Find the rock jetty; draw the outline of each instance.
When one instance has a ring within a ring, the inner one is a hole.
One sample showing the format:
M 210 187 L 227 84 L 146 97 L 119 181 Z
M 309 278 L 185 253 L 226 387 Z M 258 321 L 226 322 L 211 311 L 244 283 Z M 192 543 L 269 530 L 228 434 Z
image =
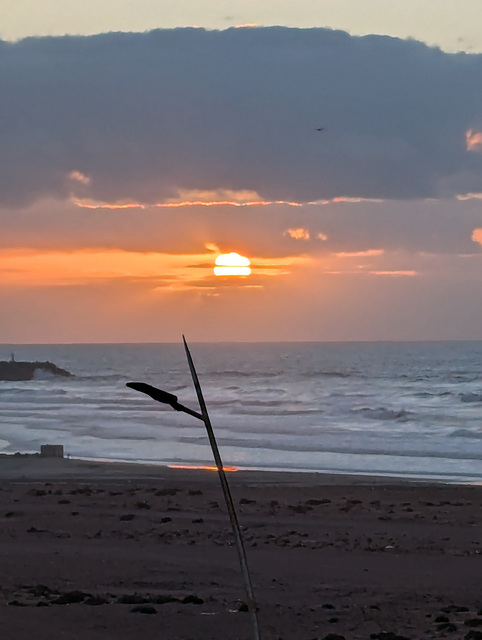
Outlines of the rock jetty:
M 9 361 L 0 361 L 0 381 L 24 381 L 33 379 L 37 371 L 41 371 L 53 375 L 67 377 L 71 376 L 70 372 L 57 366 L 49 361 L 41 362 L 15 361 L 13 358 Z

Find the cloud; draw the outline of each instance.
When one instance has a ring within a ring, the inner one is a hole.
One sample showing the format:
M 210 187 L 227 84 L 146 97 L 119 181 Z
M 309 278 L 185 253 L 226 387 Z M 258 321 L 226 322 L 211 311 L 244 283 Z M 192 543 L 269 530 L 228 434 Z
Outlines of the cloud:
M 46 198 L 62 199 L 72 196 L 92 202 L 149 204 L 179 202 L 183 193 L 256 194 L 263 201 L 305 202 L 337 198 L 362 199 L 410 199 L 482 192 L 482 155 L 467 150 L 478 151 L 482 96 L 482 55 L 447 54 L 417 42 L 377 36 L 353 37 L 341 31 L 273 27 L 207 31 L 200 29 L 159 30 L 145 33 L 112 33 L 86 37 L 32 38 L 14 43 L 0 42 L 0 93 L 9 99 L 1 101 L 0 204 L 18 207 Z
M 315 256 L 339 253 L 354 253 L 383 248 L 387 253 L 402 250 L 408 253 L 464 254 L 476 252 L 472 239 L 473 230 L 481 226 L 481 200 L 475 199 L 453 200 L 363 202 L 340 202 L 297 208 L 287 206 L 235 208 L 224 206 L 208 208 L 196 206 L 176 210 L 145 206 L 141 208 L 103 209 L 83 208 L 56 200 L 41 201 L 22 209 L 0 209 L 0 248 L 31 248 L 37 250 L 115 250 L 193 255 L 235 251 L 250 258 L 271 257 Z M 285 232 L 289 230 L 303 230 L 304 238 L 298 240 Z
M 458 200 L 461 200 L 482 199 L 482 193 L 467 193 L 465 194 L 459 194 L 457 197 Z
M 78 182 L 85 185 L 89 185 L 91 181 L 89 177 L 85 175 L 78 171 L 73 171 L 69 174 L 69 178 Z
M 472 234 L 472 240 L 482 246 L 482 228 L 475 228 Z
M 476 152 L 482 152 L 482 131 L 476 131 L 469 129 L 466 133 L 466 145 L 468 150 Z
M 300 227 L 296 228 L 291 228 L 285 231 L 284 235 L 288 236 L 296 240 L 309 240 L 310 238 L 310 232 L 303 228 Z
M 337 257 L 346 258 L 373 257 L 383 255 L 384 251 L 383 249 L 368 249 L 368 250 L 353 252 L 341 252 L 337 254 L 336 253 Z
M 379 276 L 402 277 L 413 277 L 417 275 L 416 271 L 410 270 L 412 271 L 377 271 L 369 272 L 375 275 Z

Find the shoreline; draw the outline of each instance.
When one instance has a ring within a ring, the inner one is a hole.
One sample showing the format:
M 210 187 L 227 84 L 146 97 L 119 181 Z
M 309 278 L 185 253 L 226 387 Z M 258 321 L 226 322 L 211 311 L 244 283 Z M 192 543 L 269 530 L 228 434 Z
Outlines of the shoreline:
M 196 465 L 162 464 L 151 464 L 138 462 L 116 461 L 65 457 L 61 458 L 42 456 L 38 453 L 21 453 L 9 454 L 1 453 L 0 458 L 0 481 L 82 480 L 86 479 L 94 481 L 122 479 L 131 480 L 154 479 L 201 480 L 217 476 L 215 467 L 208 468 Z M 396 476 L 356 473 L 335 472 L 331 471 L 271 470 L 236 468 L 226 469 L 229 483 L 236 484 L 250 483 L 267 485 L 271 484 L 321 486 L 351 485 L 402 486 L 480 486 L 482 482 L 474 480 L 456 480 L 443 478 Z

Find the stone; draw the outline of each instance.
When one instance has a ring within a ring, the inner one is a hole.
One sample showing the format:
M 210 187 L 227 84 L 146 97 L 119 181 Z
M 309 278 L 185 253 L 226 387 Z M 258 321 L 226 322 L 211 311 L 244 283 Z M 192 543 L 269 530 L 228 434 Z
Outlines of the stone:
M 52 604 L 63 605 L 79 603 L 84 601 L 88 597 L 90 597 L 90 594 L 87 594 L 78 590 L 73 590 L 75 591 L 67 592 L 61 595 L 56 599 L 52 601 Z
M 482 627 L 482 618 L 471 618 L 464 621 L 464 625 L 472 627 Z
M 183 604 L 193 604 L 197 605 L 204 604 L 204 600 L 192 594 L 185 597 L 182 601 Z
M 133 613 L 149 614 L 157 614 L 157 610 L 153 607 L 149 605 L 145 605 L 143 606 L 137 606 L 131 609 L 132 614 Z
M 137 594 L 126 594 L 121 596 L 117 599 L 117 603 L 122 604 L 145 604 L 150 601 L 146 598 Z

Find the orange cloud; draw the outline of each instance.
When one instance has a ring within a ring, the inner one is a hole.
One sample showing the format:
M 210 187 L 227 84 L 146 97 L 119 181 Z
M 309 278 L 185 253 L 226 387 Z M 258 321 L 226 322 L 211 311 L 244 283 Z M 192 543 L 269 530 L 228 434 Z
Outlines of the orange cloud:
M 303 228 L 290 228 L 284 232 L 284 236 L 289 236 L 294 239 L 299 240 L 308 240 L 310 239 L 310 235 L 309 231 Z
M 368 272 L 372 275 L 381 276 L 386 276 L 407 277 L 413 277 L 418 275 L 416 271 L 412 270 L 392 270 L 394 271 L 387 270 L 382 271 L 372 271 Z
M 218 246 L 214 243 L 210 242 L 206 242 L 204 245 L 204 246 L 208 251 L 213 252 L 219 253 L 221 252 Z
M 226 190 L 209 191 L 204 190 L 179 191 L 179 196 L 166 202 L 149 203 L 135 202 L 110 202 L 98 201 L 93 199 L 72 197 L 71 202 L 80 208 L 99 209 L 124 209 L 137 208 L 144 209 L 151 206 L 158 208 L 181 208 L 198 206 L 207 207 L 226 206 L 245 207 L 283 205 L 294 207 L 301 207 L 305 203 L 282 200 L 263 200 L 255 191 L 242 190 L 238 191 Z
M 163 208 L 210 207 L 226 206 L 243 207 L 275 206 L 282 205 L 297 208 L 307 206 L 323 206 L 335 203 L 357 203 L 368 202 L 379 203 L 384 201 L 379 199 L 373 199 L 338 197 L 331 200 L 301 201 L 279 200 L 264 200 L 256 191 L 242 190 L 221 190 L 180 190 L 178 197 L 162 202 L 131 202 L 127 201 L 113 202 L 108 202 L 87 198 L 71 197 L 71 202 L 80 208 L 97 209 L 145 209 L 149 207 Z M 70 177 L 87 184 L 84 180 L 91 180 L 78 172 L 73 172 L 76 176 L 70 175 Z
M 70 179 L 81 183 L 85 185 L 89 185 L 91 181 L 89 177 L 78 171 L 71 171 L 69 175 Z
M 95 200 L 87 198 L 75 198 L 71 198 L 71 202 L 78 207 L 82 208 L 93 209 L 109 209 L 113 210 L 120 209 L 144 209 L 146 208 L 144 204 L 135 202 L 119 202 L 109 203 Z
M 196 272 L 197 277 L 202 277 L 206 270 L 202 268 L 193 269 L 189 264 L 194 256 L 153 253 L 145 253 L 114 250 L 110 251 L 98 251 L 52 252 L 12 251 L 0 252 L 1 262 L 0 276 L 2 284 L 21 286 L 61 286 L 69 284 L 81 284 L 110 279 L 158 279 L 173 282 L 184 279 L 192 279 Z M 205 258 L 204 255 L 194 257 Z
M 482 247 L 482 228 L 478 228 L 474 229 L 471 237 L 472 241 L 473 241 L 480 244 Z
M 341 202 L 346 203 L 359 203 L 364 202 L 375 203 L 379 203 L 383 202 L 383 199 L 373 198 L 350 197 L 336 197 L 331 200 L 331 202 L 337 203 Z
M 252 272 L 259 275 L 272 276 L 276 276 L 287 275 L 298 268 L 306 266 L 313 263 L 313 259 L 304 256 L 298 257 L 288 256 L 290 257 L 278 258 L 274 259 L 270 258 L 257 258 L 251 262 Z
M 473 130 L 474 129 L 469 129 L 466 133 L 466 147 L 468 151 L 482 152 L 482 132 Z
M 205 190 L 190 190 L 180 189 L 177 196 L 168 201 L 167 204 L 179 204 L 185 202 L 202 202 L 206 203 L 219 202 L 234 202 L 238 204 L 253 202 L 262 201 L 261 197 L 256 191 L 250 190 L 235 190 L 227 189 Z
M 384 254 L 384 249 L 373 249 L 369 250 L 354 252 L 341 252 L 334 254 L 339 258 L 350 258 L 369 257 L 373 257 L 380 256 Z
M 476 199 L 482 199 L 482 193 L 472 193 L 468 192 L 470 193 L 456 195 L 456 198 L 461 201 Z
M 133 202 L 109 203 L 88 199 L 72 198 L 72 203 L 81 208 L 98 209 L 124 209 L 135 208 L 144 209 L 150 206 L 160 208 L 179 208 L 199 206 L 206 207 L 226 206 L 241 207 L 267 206 L 276 205 L 285 205 L 293 207 L 302 207 L 303 203 L 292 202 L 279 200 L 275 201 L 268 201 L 260 200 L 244 202 L 240 202 L 232 200 L 215 200 L 211 201 L 197 200 L 190 200 L 171 202 L 147 204 Z

